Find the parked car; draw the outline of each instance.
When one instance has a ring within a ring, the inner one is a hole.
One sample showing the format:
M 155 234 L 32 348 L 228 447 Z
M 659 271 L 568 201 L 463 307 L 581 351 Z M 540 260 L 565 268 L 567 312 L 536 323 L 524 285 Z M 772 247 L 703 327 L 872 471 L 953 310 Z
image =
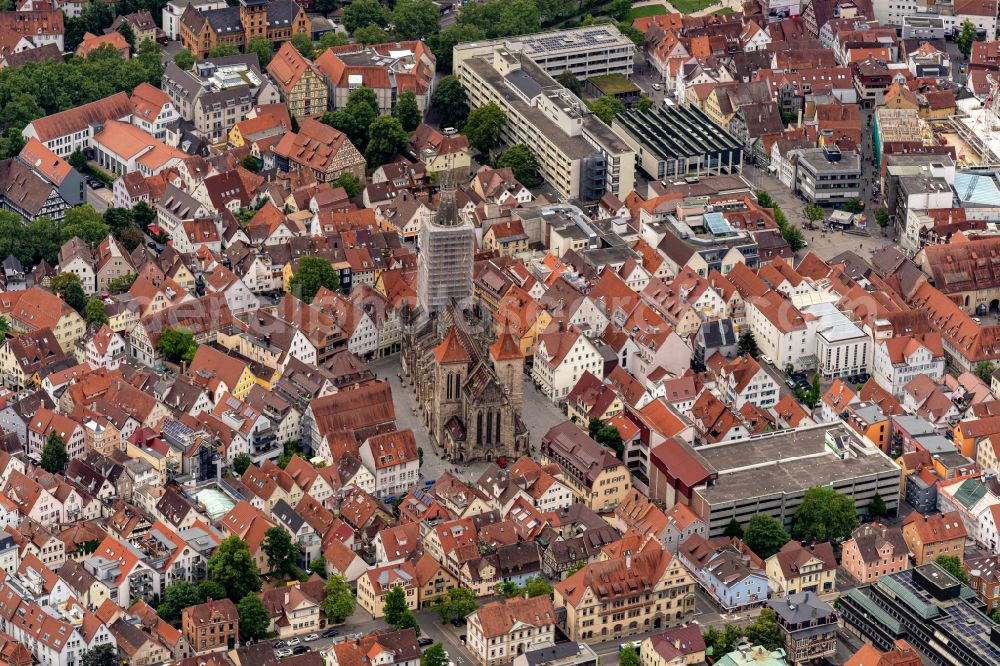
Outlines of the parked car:
M 652 87 L 653 90 L 661 90 L 663 86 L 661 84 L 657 83 L 653 83 L 651 87 Z
M 459 636 L 461 642 L 464 646 L 467 642 L 467 635 L 465 634 L 463 634 Z
M 452 618 L 451 621 L 452 626 L 457 627 L 455 628 L 460 627 L 464 625 L 465 624 L 465 620 L 461 618 Z
M 292 651 L 294 655 L 298 655 L 307 653 L 311 652 L 311 648 L 307 646 L 300 645 L 300 646 L 295 647 Z
M 434 643 L 434 639 L 424 636 L 417 639 L 418 645 L 421 647 L 428 647 Z
M 293 646 L 299 645 L 301 641 L 298 637 L 294 637 L 286 641 L 286 645 L 290 647 Z
M 282 648 L 286 646 L 285 642 L 282 640 L 278 640 L 273 643 L 273 647 L 276 649 Z
M 339 630 L 334 628 L 325 630 L 321 635 L 325 638 L 329 638 L 339 636 Z
M 288 648 L 281 648 L 283 649 L 275 650 L 275 654 L 278 658 L 282 658 L 294 655 L 293 654 L 293 650 Z
M 302 640 L 308 642 L 314 641 L 319 639 L 321 637 L 317 634 L 315 632 L 304 637 Z

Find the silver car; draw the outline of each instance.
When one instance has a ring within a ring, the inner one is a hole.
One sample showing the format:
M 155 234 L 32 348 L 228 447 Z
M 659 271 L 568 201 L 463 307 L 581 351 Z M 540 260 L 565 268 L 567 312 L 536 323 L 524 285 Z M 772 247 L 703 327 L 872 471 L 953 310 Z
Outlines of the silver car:
M 293 652 L 291 648 L 282 648 L 274 651 L 277 658 L 282 658 L 292 656 Z

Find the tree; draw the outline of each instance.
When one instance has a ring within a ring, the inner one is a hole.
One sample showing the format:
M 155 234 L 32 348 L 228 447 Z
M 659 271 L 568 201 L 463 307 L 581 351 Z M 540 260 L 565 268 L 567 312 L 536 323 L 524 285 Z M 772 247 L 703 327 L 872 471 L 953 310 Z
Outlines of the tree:
M 791 224 L 786 224 L 781 229 L 781 234 L 783 238 L 789 245 L 792 251 L 793 252 L 797 252 L 805 247 L 805 242 L 803 233 L 798 227 Z
M 959 36 L 954 40 L 958 49 L 967 59 L 971 52 L 972 44 L 976 41 L 977 35 L 976 27 L 970 20 L 967 19 L 963 22 Z
M 945 555 L 940 555 L 935 558 L 935 563 L 962 583 L 968 583 L 969 581 L 967 573 L 964 568 L 961 559 L 955 556 Z
M 320 288 L 324 287 L 336 293 L 340 288 L 339 277 L 328 260 L 319 257 L 305 256 L 299 260 L 298 267 L 290 282 L 290 292 L 306 303 L 310 303 Z
M 390 38 L 389 33 L 382 27 L 374 23 L 361 27 L 354 31 L 353 36 L 356 42 L 365 45 L 386 43 Z
M 241 476 L 252 463 L 252 459 L 248 453 L 240 453 L 234 457 L 232 465 L 235 472 Z
M 345 7 L 342 16 L 342 22 L 346 30 L 352 34 L 360 27 L 375 24 L 383 28 L 388 25 L 388 11 L 376 0 L 355 0 Z
M 249 154 L 242 160 L 242 166 L 249 171 L 253 173 L 258 173 L 261 169 L 263 165 L 261 159 Z
M 449 75 L 441 79 L 432 96 L 432 106 L 438 113 L 442 127 L 453 127 L 459 129 L 463 127 L 469 112 L 468 98 L 465 90 L 455 75 Z
M 875 218 L 878 225 L 884 229 L 890 224 L 891 218 L 889 211 L 886 207 L 882 206 L 875 211 Z
M 743 540 L 748 547 L 761 558 L 765 560 L 776 553 L 788 542 L 790 538 L 779 521 L 767 514 L 756 514 L 750 519 L 744 532 Z
M 742 330 L 739 337 L 738 348 L 738 354 L 743 355 L 749 354 L 752 357 L 757 358 L 759 354 L 759 349 L 752 331 L 747 327 Z
M 721 631 L 712 626 L 703 633 L 703 638 L 707 647 L 713 648 L 713 655 L 725 655 L 734 650 L 743 633 L 742 628 L 737 625 L 727 624 Z
M 104 302 L 98 298 L 92 298 L 86 302 L 84 310 L 84 316 L 87 323 L 98 327 L 108 322 L 105 310 Z
M 61 298 L 64 298 L 66 290 L 71 283 L 80 284 L 80 278 L 75 273 L 64 272 L 56 275 L 51 278 L 49 287 L 52 292 Z
M 384 595 L 384 601 L 383 612 L 386 622 L 394 627 L 408 610 L 404 590 L 400 587 L 393 587 L 389 592 Z
M 555 80 L 575 95 L 580 96 L 583 90 L 582 84 L 572 71 L 567 69 L 555 77 Z
M 608 448 L 614 449 L 617 455 L 620 459 L 623 452 L 623 444 L 621 436 L 618 430 L 615 426 L 603 424 L 605 423 L 597 418 L 591 418 L 588 423 L 588 435 L 600 444 Z
M 322 557 L 317 557 L 310 562 L 309 569 L 310 572 L 315 573 L 325 578 L 327 575 L 327 561 Z
M 888 508 L 884 500 L 880 494 L 876 494 L 870 503 L 867 510 L 870 515 L 877 517 L 885 516 L 888 512 Z
M 455 23 L 431 38 L 428 43 L 436 57 L 436 69 L 440 72 L 451 72 L 453 49 L 456 44 L 482 40 L 486 38 L 486 32 L 474 25 L 464 25 L 460 23 Z
M 127 208 L 111 207 L 104 211 L 103 218 L 104 222 L 108 225 L 111 233 L 117 237 L 124 229 L 135 228 L 135 224 L 133 211 Z
M 210 580 L 204 580 L 199 583 L 198 588 L 201 595 L 204 601 L 217 600 L 226 598 L 226 590 L 219 584 Z
M 630 643 L 627 643 L 623 649 L 619 653 L 619 662 L 620 666 L 639 666 L 639 657 L 634 646 Z
M 0 159 L 9 159 L 17 156 L 23 148 L 26 142 L 18 129 L 13 127 L 7 129 L 6 134 L 0 134 Z
M 854 197 L 845 204 L 844 209 L 848 212 L 855 214 L 863 212 L 863 205 L 859 197 Z
M 653 102 L 650 98 L 643 94 L 642 94 L 637 102 L 633 105 L 636 110 L 644 112 L 649 110 L 653 107 Z
M 239 51 L 238 47 L 232 44 L 219 44 L 208 51 L 207 57 L 212 58 L 234 56 L 239 55 Z
M 355 146 L 361 149 L 368 145 L 369 128 L 372 123 L 379 115 L 378 99 L 374 91 L 370 88 L 363 86 L 352 91 L 349 95 L 347 103 L 343 108 L 326 114 L 322 117 L 322 121 L 344 132 Z
M 196 59 L 190 50 L 185 48 L 177 52 L 174 56 L 173 61 L 176 66 L 182 70 L 187 71 L 193 67 L 196 61 Z
M 418 105 L 415 93 L 412 91 L 403 91 L 399 97 L 394 114 L 399 120 L 404 130 L 408 133 L 413 132 L 422 121 L 423 117 Z
M 815 486 L 807 490 L 793 518 L 793 534 L 800 540 L 823 542 L 843 539 L 847 538 L 858 525 L 858 519 L 854 504 L 850 497 L 841 494 L 828 487 Z
M 418 636 L 420 633 L 419 624 L 411 610 L 407 609 L 398 619 L 394 626 L 394 628 L 398 631 L 406 629 L 413 628 Z
M 992 376 L 996 369 L 996 367 L 991 361 L 981 361 L 977 363 L 974 371 L 977 376 L 989 385 Z
M 353 173 L 349 172 L 345 172 L 332 182 L 333 187 L 343 187 L 348 197 L 352 198 L 358 196 L 362 190 L 360 179 Z
M 587 562 L 582 560 L 575 563 L 568 568 L 566 572 L 566 576 L 567 578 L 571 576 L 582 569 L 586 566 Z
M 118 31 L 125 39 L 128 44 L 129 44 L 130 48 L 134 50 L 136 45 L 136 37 L 132 26 L 128 22 L 124 21 L 119 26 Z
M 539 174 L 540 165 L 535 154 L 527 145 L 517 144 L 507 149 L 497 158 L 496 163 L 497 168 L 510 167 L 518 181 L 528 188 L 535 187 L 541 184 L 542 180 Z
M 578 5 L 575 0 L 537 0 L 536 4 L 538 11 L 540 21 L 544 24 L 560 18 L 570 16 L 577 11 Z
M 156 344 L 156 350 L 162 354 L 169 360 L 173 362 L 180 362 L 193 346 L 197 346 L 194 340 L 192 332 L 188 329 L 182 328 L 172 328 L 168 327 L 161 334 L 159 339 Z
M 246 54 L 252 53 L 257 55 L 261 70 L 265 69 L 270 62 L 273 56 L 273 42 L 265 36 L 252 38 L 246 45 Z M 295 45 L 294 38 L 293 39 L 293 45 Z
M 240 600 L 248 594 L 261 590 L 261 580 L 258 568 L 250 553 L 248 544 L 236 536 L 231 536 L 223 541 L 209 559 L 208 564 L 208 579 L 221 585 L 230 600 Z
M 72 282 L 67 285 L 62 299 L 71 307 L 78 312 L 82 311 L 87 303 L 87 298 L 80 283 L 78 282 Z
M 528 597 L 551 596 L 553 589 L 542 574 L 538 574 L 529 578 L 525 582 L 524 589 Z
M 734 518 L 732 518 L 723 532 L 723 536 L 742 539 L 744 534 L 744 530 L 738 521 Z
M 755 193 L 757 198 L 759 206 L 763 208 L 775 208 L 775 203 L 773 199 L 770 194 L 763 190 L 759 190 Z
M 353 612 L 356 602 L 356 597 L 344 577 L 334 572 L 328 578 L 323 588 L 324 592 L 323 608 L 330 624 L 337 624 L 342 622 Z
M 110 644 L 106 643 L 83 653 L 81 660 L 81 666 L 117 666 L 119 662 L 117 651 L 115 644 Z
M 240 600 L 237 606 L 239 617 L 239 629 L 240 639 L 245 642 L 260 639 L 266 636 L 267 630 L 270 623 L 270 616 L 262 601 L 256 594 L 250 593 Z
M 818 204 L 813 202 L 806 205 L 804 209 L 804 212 L 807 219 L 813 222 L 817 222 L 823 220 L 825 216 L 825 210 Z
M 605 9 L 607 15 L 620 22 L 626 20 L 631 9 L 631 0 L 613 0 Z
M 272 572 L 283 573 L 288 573 L 294 563 L 297 550 L 288 531 L 279 526 L 269 528 L 266 532 L 261 547 L 268 559 L 268 564 Z
M 133 207 L 132 212 L 133 221 L 138 228 L 145 230 L 156 221 L 157 215 L 156 211 L 145 201 L 140 201 Z
M 17 92 L 12 95 L 9 102 L 0 112 L 0 125 L 7 127 L 21 127 L 36 119 L 45 115 L 45 110 L 38 102 L 34 94 L 27 92 Z
M 507 36 L 522 35 L 538 31 L 539 25 L 538 10 L 534 0 L 492 0 L 500 3 L 500 9 L 497 24 L 497 30 L 500 36 Z
M 309 35 L 304 32 L 296 32 L 291 39 L 291 43 L 302 56 L 307 59 L 312 59 L 314 55 L 314 45 Z
M 71 154 L 67 161 L 71 166 L 79 171 L 84 172 L 87 170 L 87 159 L 85 154 L 80 148 L 76 148 Z
M 128 273 L 111 280 L 108 285 L 108 291 L 112 294 L 123 293 L 129 290 L 134 282 L 138 277 L 137 273 Z
M 409 136 L 397 117 L 389 116 L 378 116 L 369 127 L 369 141 L 365 153 L 365 157 L 369 165 L 376 167 L 389 161 L 394 155 L 405 152 L 407 149 Z
M 56 430 L 52 430 L 49 434 L 41 455 L 40 464 L 42 468 L 51 473 L 56 474 L 60 474 L 64 472 L 69 461 L 62 437 Z
M 202 603 L 207 599 L 199 587 L 186 580 L 177 580 L 164 588 L 161 602 L 157 608 L 157 612 L 161 618 L 168 622 L 175 622 L 181 618 L 182 609 Z
M 777 622 L 777 615 L 771 608 L 763 608 L 755 620 L 744 629 L 745 636 L 751 644 L 763 646 L 767 651 L 772 651 L 784 646 L 784 642 L 781 629 Z
M 420 666 L 449 666 L 449 661 L 448 656 L 440 642 L 435 642 L 425 650 L 421 657 Z
M 94 246 L 104 240 L 111 231 L 99 213 L 89 204 L 85 204 L 73 207 L 65 211 L 64 218 L 60 226 L 60 241 L 64 243 L 74 237 L 78 237 L 89 245 Z
M 434 609 L 439 615 L 443 623 L 453 618 L 463 618 L 476 610 L 477 606 L 475 594 L 469 588 L 452 588 L 448 593 L 437 598 L 434 603 Z
M 351 43 L 348 37 L 345 33 L 335 32 L 327 32 L 322 35 L 319 40 L 316 47 L 316 54 L 317 56 L 327 49 L 336 46 L 343 46 Z
M 502 132 L 507 120 L 504 111 L 493 102 L 472 110 L 469 114 L 464 127 L 463 132 L 468 139 L 470 145 L 481 153 L 487 154 L 495 148 L 500 145 Z
M 589 110 L 597 116 L 601 121 L 610 126 L 615 115 L 624 112 L 625 108 L 623 104 L 617 99 L 611 96 L 606 95 L 587 103 Z
M 430 0 L 397 0 L 392 16 L 393 29 L 397 40 L 406 40 L 425 39 L 439 30 L 440 8 Z

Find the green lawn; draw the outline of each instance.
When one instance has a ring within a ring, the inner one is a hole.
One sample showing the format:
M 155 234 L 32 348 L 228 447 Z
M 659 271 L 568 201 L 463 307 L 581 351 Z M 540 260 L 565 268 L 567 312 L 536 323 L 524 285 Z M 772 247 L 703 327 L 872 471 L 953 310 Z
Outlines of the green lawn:
M 630 22 L 636 19 L 667 14 L 667 10 L 665 5 L 644 5 L 646 6 L 635 7 L 630 10 L 627 20 Z
M 707 8 L 718 3 L 713 0 L 671 0 L 671 3 L 676 10 L 682 14 L 690 14 Z
M 714 15 L 721 15 L 734 13 L 733 9 L 729 7 L 723 7 L 711 13 Z

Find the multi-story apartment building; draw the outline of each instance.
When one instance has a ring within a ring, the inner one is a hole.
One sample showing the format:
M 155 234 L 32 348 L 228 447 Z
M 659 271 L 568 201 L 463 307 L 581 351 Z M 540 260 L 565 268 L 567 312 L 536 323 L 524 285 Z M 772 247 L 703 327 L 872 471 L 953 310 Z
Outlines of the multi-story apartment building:
M 473 109 L 493 102 L 503 109 L 508 120 L 503 129 L 504 141 L 509 144 L 524 144 L 532 148 L 538 158 L 541 176 L 564 198 L 596 201 L 607 191 L 623 198 L 634 186 L 635 151 L 587 109 L 579 99 L 558 83 L 527 55 L 497 44 L 491 52 L 460 58 L 456 49 L 455 72 L 466 89 Z
M 230 599 L 222 599 L 184 608 L 182 612 L 182 632 L 195 654 L 225 651 L 232 649 L 239 643 L 239 615 L 235 606 Z
M 904 386 L 917 375 L 925 375 L 937 381 L 944 373 L 946 365 L 940 333 L 928 333 L 921 336 L 900 336 L 881 340 L 875 345 L 872 376 L 881 387 L 896 396 L 902 396 Z
M 768 600 L 767 606 L 775 611 L 785 645 L 785 652 L 790 663 L 799 664 L 832 657 L 836 653 L 837 641 L 837 626 L 838 616 L 832 606 L 821 599 L 814 592 L 801 592 L 784 598 Z
M 242 48 L 254 38 L 265 37 L 271 42 L 278 43 L 289 41 L 293 35 L 300 32 L 311 35 L 312 25 L 304 8 L 292 0 L 241 0 L 237 6 L 208 9 L 203 5 L 188 4 L 179 18 L 179 37 L 182 45 L 198 58 L 204 58 L 210 50 L 220 45 L 230 45 Z
M 986 607 L 987 612 L 991 614 L 1000 607 L 1000 555 L 988 555 L 979 557 L 965 559 L 963 566 L 969 578 L 968 586 L 975 591 L 980 600 Z
M 467 644 L 481 666 L 493 666 L 510 662 L 512 657 L 530 651 L 536 644 L 554 641 L 556 615 L 550 598 L 544 595 L 530 598 L 517 597 L 504 601 L 496 601 L 485 604 L 467 617 L 468 633 Z
M 359 453 L 362 462 L 375 477 L 375 494 L 378 499 L 405 495 L 408 489 L 418 482 L 419 457 L 415 438 L 412 429 L 403 429 L 370 437 L 360 446 Z
M 842 550 L 842 565 L 855 579 L 863 583 L 869 583 L 880 577 L 899 572 L 909 568 L 909 552 L 907 544 L 900 529 L 879 524 L 865 524 L 855 530 L 851 538 L 844 542 Z
M 606 641 L 650 632 L 682 623 L 695 609 L 695 581 L 677 558 L 672 557 L 655 539 L 651 539 L 635 552 L 631 553 L 608 545 L 603 552 L 600 561 L 590 563 L 554 586 L 554 606 L 566 612 L 561 628 L 572 641 Z
M 578 500 L 599 513 L 612 511 L 632 488 L 631 475 L 624 463 L 609 449 L 600 445 L 576 424 L 569 420 L 549 430 L 543 438 L 541 448 L 542 462 L 557 464 L 563 472 L 562 480 Z
M 967 532 L 959 514 L 955 511 L 942 514 L 923 515 L 915 511 L 904 519 L 902 526 L 903 537 L 913 557 L 914 562 L 917 566 L 931 562 L 940 556 L 951 556 L 963 561 Z

